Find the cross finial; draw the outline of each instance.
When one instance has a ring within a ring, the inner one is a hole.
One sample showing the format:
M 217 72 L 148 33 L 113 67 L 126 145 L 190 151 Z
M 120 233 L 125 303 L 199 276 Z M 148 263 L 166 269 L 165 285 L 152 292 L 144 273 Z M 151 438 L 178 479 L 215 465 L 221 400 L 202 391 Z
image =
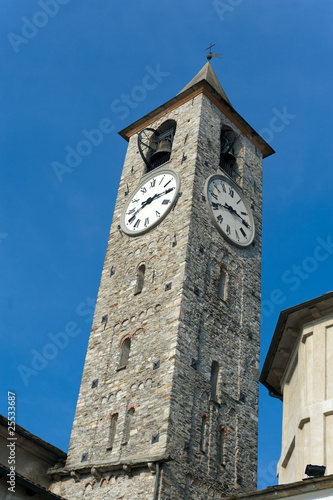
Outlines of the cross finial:
M 215 53 L 211 52 L 211 48 L 217 44 L 212 44 L 212 42 L 210 42 L 210 46 L 206 49 L 204 50 L 209 50 L 209 52 L 207 56 L 208 61 L 210 61 L 211 60 L 213 56 L 219 58 L 221 58 L 222 54 L 218 53 Z

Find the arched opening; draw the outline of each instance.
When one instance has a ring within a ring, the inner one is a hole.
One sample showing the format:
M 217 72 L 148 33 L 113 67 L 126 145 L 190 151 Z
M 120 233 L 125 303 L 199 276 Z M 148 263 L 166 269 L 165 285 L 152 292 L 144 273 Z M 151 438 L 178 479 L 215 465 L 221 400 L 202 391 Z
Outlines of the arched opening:
M 119 365 L 119 369 L 121 368 L 125 368 L 128 362 L 130 352 L 131 344 L 131 340 L 130 338 L 126 338 L 122 344 L 121 348 L 121 352 Z
M 144 283 L 145 271 L 146 269 L 144 264 L 143 264 L 139 266 L 137 273 L 137 278 L 135 290 L 134 295 L 140 294 L 142 291 Z
M 216 361 L 212 361 L 211 370 L 211 377 L 210 381 L 211 387 L 211 399 L 215 401 L 217 401 L 217 389 L 219 370 L 219 363 Z

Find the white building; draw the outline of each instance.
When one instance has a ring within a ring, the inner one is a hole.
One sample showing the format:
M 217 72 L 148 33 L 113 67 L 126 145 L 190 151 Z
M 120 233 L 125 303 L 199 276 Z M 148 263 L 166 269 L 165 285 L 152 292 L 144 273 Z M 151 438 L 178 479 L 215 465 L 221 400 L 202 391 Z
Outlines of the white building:
M 271 395 L 280 398 L 283 402 L 282 449 L 277 469 L 280 484 L 292 483 L 306 478 L 305 471 L 307 464 L 326 466 L 326 475 L 333 474 L 333 291 L 321 296 L 288 309 L 281 312 L 263 368 L 260 380 L 268 389 Z M 333 498 L 331 497 L 306 496 L 303 498 Z

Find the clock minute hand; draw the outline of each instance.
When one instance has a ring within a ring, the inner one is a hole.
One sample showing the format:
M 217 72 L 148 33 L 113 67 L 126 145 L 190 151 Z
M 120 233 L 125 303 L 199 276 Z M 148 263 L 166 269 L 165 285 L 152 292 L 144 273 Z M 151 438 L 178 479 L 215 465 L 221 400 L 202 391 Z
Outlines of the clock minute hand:
M 154 196 L 152 199 L 152 200 L 160 197 L 166 194 L 167 194 L 173 190 L 174 190 L 174 187 L 170 188 L 169 188 L 163 192 L 155 195 Z
M 156 199 L 174 190 L 174 187 L 168 189 L 163 192 L 159 193 L 156 193 L 153 197 L 149 198 L 144 202 L 142 202 L 142 206 L 139 210 L 143 208 L 147 205 L 151 203 Z
M 142 202 L 141 206 L 135 213 L 135 215 L 140 211 L 146 206 L 150 204 L 156 199 L 172 191 L 175 188 L 170 188 L 161 193 L 157 193 L 153 196 Z

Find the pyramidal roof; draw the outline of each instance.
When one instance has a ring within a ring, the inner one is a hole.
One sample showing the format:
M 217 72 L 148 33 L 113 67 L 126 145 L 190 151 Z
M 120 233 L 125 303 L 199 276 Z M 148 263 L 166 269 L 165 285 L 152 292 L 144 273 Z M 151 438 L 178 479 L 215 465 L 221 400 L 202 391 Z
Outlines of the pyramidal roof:
M 192 80 L 186 85 L 178 95 L 190 88 L 194 85 L 204 80 L 206 80 L 217 93 L 226 101 L 231 105 L 231 104 L 222 87 L 218 80 L 218 79 L 212 67 L 210 62 L 208 61 Z

